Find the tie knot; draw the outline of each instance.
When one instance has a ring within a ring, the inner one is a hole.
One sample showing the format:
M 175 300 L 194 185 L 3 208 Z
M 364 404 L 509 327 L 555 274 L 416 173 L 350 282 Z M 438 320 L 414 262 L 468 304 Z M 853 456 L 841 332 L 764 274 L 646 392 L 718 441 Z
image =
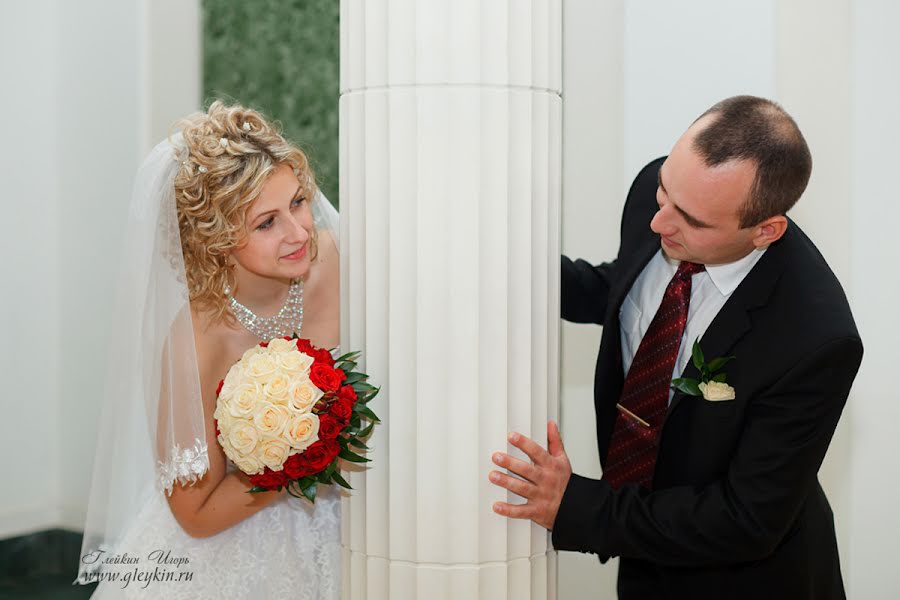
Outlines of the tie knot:
M 676 276 L 681 279 L 687 279 L 695 274 L 705 270 L 705 265 L 697 263 L 682 261 L 677 269 Z

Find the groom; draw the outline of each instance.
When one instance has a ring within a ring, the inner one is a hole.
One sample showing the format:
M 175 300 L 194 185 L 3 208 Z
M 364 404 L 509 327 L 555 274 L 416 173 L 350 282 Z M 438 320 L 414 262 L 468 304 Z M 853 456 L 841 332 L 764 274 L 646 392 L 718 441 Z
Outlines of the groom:
M 569 321 L 603 325 L 594 389 L 598 446 L 604 477 L 598 481 L 572 474 L 555 422 L 548 425 L 548 452 L 522 434 L 510 433 L 510 442 L 531 457 L 528 463 L 498 451 L 492 460 L 510 473 L 491 472 L 491 481 L 527 499 L 524 505 L 497 503 L 493 510 L 504 516 L 529 519 L 551 530 L 554 548 L 620 557 L 618 591 L 620 599 L 691 598 L 824 600 L 844 597 L 832 512 L 816 477 L 861 361 L 862 345 L 842 288 L 814 244 L 786 214 L 806 188 L 812 161 L 804 138 L 791 117 L 772 101 L 743 95 L 718 102 L 691 125 L 666 158 L 653 161 L 638 174 L 624 206 L 618 258 L 598 266 L 562 258 L 562 317 Z M 672 378 L 693 379 L 702 389 L 688 383 L 673 390 Z M 693 341 L 699 339 L 699 353 L 692 359 Z

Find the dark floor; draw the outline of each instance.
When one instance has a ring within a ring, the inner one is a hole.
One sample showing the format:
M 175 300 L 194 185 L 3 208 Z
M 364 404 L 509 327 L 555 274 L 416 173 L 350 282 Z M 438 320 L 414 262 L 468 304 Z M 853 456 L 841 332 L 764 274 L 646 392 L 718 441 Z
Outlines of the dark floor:
M 41 600 L 86 599 L 93 593 L 95 585 L 82 586 L 71 584 L 76 579 L 78 559 L 81 546 L 81 533 L 57 529 L 0 540 L 0 600 L 36 599 Z

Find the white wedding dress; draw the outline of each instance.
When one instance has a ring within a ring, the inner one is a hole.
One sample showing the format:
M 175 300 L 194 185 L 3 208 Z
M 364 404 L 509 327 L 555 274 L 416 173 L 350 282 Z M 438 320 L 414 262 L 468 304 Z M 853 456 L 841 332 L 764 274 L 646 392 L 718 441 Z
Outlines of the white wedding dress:
M 127 532 L 119 548 L 109 552 L 107 557 L 137 559 L 139 563 L 103 565 L 110 577 L 118 576 L 117 581 L 101 581 L 92 599 L 130 598 L 203 599 L 293 599 L 312 600 L 337 599 L 340 595 L 340 492 L 333 486 L 321 486 L 315 504 L 287 495 L 238 524 L 208 538 L 193 538 L 187 535 L 173 517 L 163 494 L 154 492 L 137 514 L 133 528 Z

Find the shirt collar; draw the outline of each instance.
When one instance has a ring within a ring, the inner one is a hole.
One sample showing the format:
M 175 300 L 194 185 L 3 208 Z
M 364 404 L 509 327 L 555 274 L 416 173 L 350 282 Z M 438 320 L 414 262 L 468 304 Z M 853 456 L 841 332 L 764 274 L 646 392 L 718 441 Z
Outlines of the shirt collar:
M 729 297 L 755 265 L 765 252 L 767 247 L 754 249 L 746 256 L 730 263 L 705 266 L 705 271 L 721 295 L 725 297 Z M 661 253 L 666 262 L 671 267 L 673 274 L 680 262 L 670 259 L 663 250 Z
M 706 265 L 706 271 L 712 281 L 721 294 L 726 297 L 730 296 L 755 265 L 765 252 L 767 248 L 753 249 L 748 255 L 731 263 L 715 265 Z

